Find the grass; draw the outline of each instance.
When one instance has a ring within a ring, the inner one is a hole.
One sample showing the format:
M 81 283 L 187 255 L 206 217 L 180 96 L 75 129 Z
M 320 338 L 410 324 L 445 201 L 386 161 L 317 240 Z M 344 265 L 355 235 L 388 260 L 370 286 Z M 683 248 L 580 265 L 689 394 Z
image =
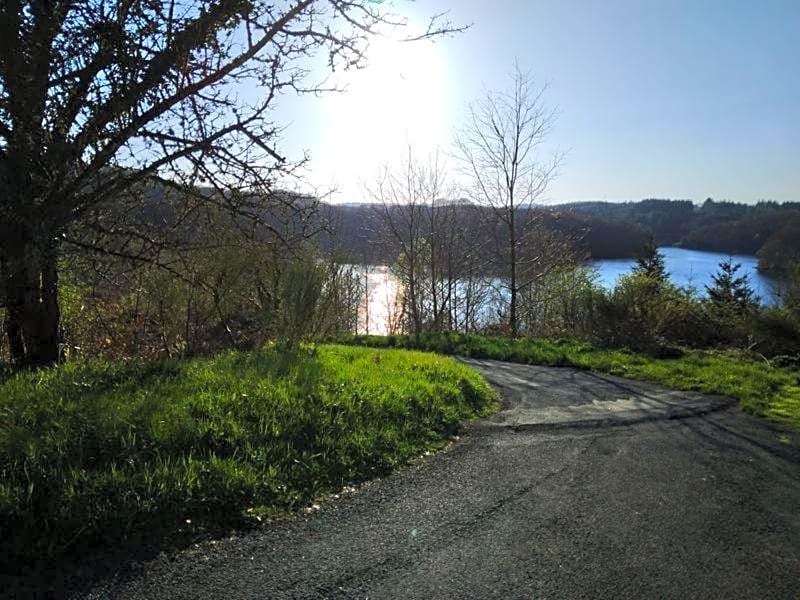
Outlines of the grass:
M 533 364 L 556 366 L 568 366 L 663 384 L 671 388 L 723 395 L 736 399 L 743 410 L 756 415 L 774 418 L 800 429 L 800 370 L 773 366 L 761 360 L 739 354 L 720 352 L 688 352 L 677 358 L 657 358 L 621 349 L 609 349 L 599 348 L 587 343 L 564 340 L 512 339 L 472 335 L 444 335 L 400 336 L 360 336 L 348 339 L 347 343 L 377 347 L 415 348 L 434 352 Z
M 34 555 L 49 557 L 188 531 L 197 533 L 243 523 L 250 517 L 301 506 L 324 492 L 383 473 L 439 444 L 464 420 L 490 412 L 494 393 L 480 376 L 452 359 L 425 353 L 325 345 L 284 352 L 275 347 L 249 353 L 233 352 L 209 359 L 157 362 L 78 362 L 47 370 L 18 374 L 0 383 L 0 552 L 17 565 Z

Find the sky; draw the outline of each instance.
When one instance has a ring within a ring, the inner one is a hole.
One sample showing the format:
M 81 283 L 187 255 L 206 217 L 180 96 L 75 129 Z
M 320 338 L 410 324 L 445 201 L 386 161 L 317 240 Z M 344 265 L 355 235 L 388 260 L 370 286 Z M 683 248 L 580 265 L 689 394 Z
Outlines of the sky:
M 681 0 L 529 0 L 419 0 L 415 2 L 386 2 L 414 24 L 425 24 L 429 15 L 448 9 L 453 22 L 472 25 L 465 33 L 433 42 L 401 43 L 378 39 L 370 48 L 368 68 L 336 75 L 336 81 L 348 91 L 319 97 L 283 97 L 275 119 L 287 125 L 281 148 L 291 156 L 309 153 L 308 177 L 315 186 L 337 188 L 334 199 L 345 202 L 367 201 L 366 190 L 384 165 L 397 161 L 410 145 L 421 157 L 437 149 L 446 154 L 452 152 L 453 132 L 462 124 L 468 104 L 487 90 L 506 90 L 515 60 L 540 83 L 549 85 L 543 101 L 559 115 L 541 158 L 563 151 L 565 160 L 544 201 L 552 203 L 583 200 L 622 201 L 653 197 L 691 199 L 699 202 L 708 197 L 751 203 L 759 200 L 800 201 L 800 1 Z

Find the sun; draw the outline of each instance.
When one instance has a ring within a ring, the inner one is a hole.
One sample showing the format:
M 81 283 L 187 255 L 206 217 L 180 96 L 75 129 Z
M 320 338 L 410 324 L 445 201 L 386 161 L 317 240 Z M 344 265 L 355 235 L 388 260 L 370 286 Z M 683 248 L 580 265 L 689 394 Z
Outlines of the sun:
M 447 142 L 449 128 L 446 116 L 447 79 L 444 61 L 436 45 L 429 42 L 400 42 L 386 38 L 379 38 L 371 44 L 368 53 L 368 66 L 364 69 L 347 72 L 341 79 L 347 91 L 333 96 L 327 104 L 327 127 L 318 162 L 329 169 L 344 194 L 354 194 L 360 187 L 359 183 L 374 177 L 382 163 L 395 161 L 411 143 L 416 152 L 426 153 Z

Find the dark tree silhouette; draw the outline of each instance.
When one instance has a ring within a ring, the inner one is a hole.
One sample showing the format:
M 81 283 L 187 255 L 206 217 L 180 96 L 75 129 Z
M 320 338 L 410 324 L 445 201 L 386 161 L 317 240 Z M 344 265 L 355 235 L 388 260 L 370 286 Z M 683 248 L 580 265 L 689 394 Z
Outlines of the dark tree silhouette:
M 659 281 L 668 281 L 668 274 L 666 270 L 664 256 L 659 250 L 654 238 L 651 238 L 641 251 L 636 258 L 636 264 L 633 269 L 634 273 L 646 276 Z
M 733 309 L 738 312 L 747 310 L 757 304 L 757 299 L 753 290 L 749 283 L 748 275 L 736 276 L 742 264 L 736 263 L 730 258 L 720 263 L 718 272 L 712 276 L 713 286 L 706 286 L 706 290 L 709 300 L 718 307 Z
M 245 220 L 269 227 L 273 220 L 262 218 L 274 210 L 292 212 L 292 197 L 272 195 L 275 182 L 298 166 L 280 154 L 276 144 L 281 128 L 269 119 L 276 97 L 285 92 L 323 91 L 318 83 L 307 84 L 306 60 L 318 51 L 326 52 L 330 69 L 360 65 L 371 36 L 382 26 L 404 26 L 406 20 L 390 14 L 378 3 L 363 0 L 6 0 L 0 3 L 0 231 L 0 258 L 10 351 L 17 364 L 33 366 L 55 362 L 59 355 L 58 256 L 74 222 L 88 222 L 105 236 L 117 230 L 114 220 L 98 218 L 98 207 L 155 179 L 196 205 L 213 203 Z M 408 36 L 409 41 L 456 30 L 435 16 L 426 30 Z M 139 230 L 130 233 L 146 245 L 155 232 Z M 207 188 L 201 194 L 195 191 L 200 182 Z M 77 241 L 101 251 L 103 246 Z

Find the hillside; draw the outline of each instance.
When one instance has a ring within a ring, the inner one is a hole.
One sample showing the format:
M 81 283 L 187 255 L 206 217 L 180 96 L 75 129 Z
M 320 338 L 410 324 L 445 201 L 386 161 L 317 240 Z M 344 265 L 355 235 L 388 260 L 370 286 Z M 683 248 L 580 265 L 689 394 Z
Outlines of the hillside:
M 658 244 L 731 254 L 758 255 L 761 270 L 776 272 L 789 270 L 800 258 L 800 202 L 782 203 L 764 201 L 751 205 L 709 199 L 698 205 L 689 200 L 649 199 L 632 202 L 611 202 L 595 201 L 531 207 L 530 212 L 545 229 L 561 234 L 572 241 L 578 256 L 597 259 L 626 258 L 634 256 L 652 235 Z M 321 243 L 328 251 L 336 251 L 348 261 L 387 264 L 396 260 L 396 249 L 386 242 L 385 229 L 370 203 L 331 204 L 295 194 L 277 191 L 270 200 L 254 201 L 242 211 L 243 215 L 252 211 L 256 221 L 287 238 L 303 237 L 310 232 L 321 232 Z M 195 229 L 193 224 L 203 211 L 189 208 L 194 215 L 186 219 L 184 202 L 175 202 L 175 192 L 166 190 L 157 182 L 146 189 L 144 201 L 135 208 L 125 211 L 127 227 L 134 229 L 172 230 L 175 223 L 183 222 L 182 233 L 171 234 L 191 238 Z M 460 228 L 477 247 L 488 248 L 504 238 L 506 232 L 497 223 L 491 208 L 462 202 L 456 204 L 452 217 L 452 228 Z M 216 196 L 213 190 L 199 188 L 190 194 L 189 206 L 200 206 L 196 201 Z
M 762 202 L 752 205 L 715 201 L 709 198 L 700 206 L 686 200 L 669 200 L 649 199 L 636 202 L 617 203 L 599 202 L 585 202 L 562 205 L 558 208 L 597 218 L 634 223 L 651 232 L 659 245 L 675 245 L 693 249 L 735 254 L 750 254 L 759 256 L 761 269 L 773 271 L 784 271 L 800 257 L 800 236 L 795 234 L 800 228 L 800 203 L 794 202 L 788 203 Z
M 561 234 L 573 241 L 578 255 L 588 258 L 622 258 L 634 256 L 651 235 L 647 228 L 630 220 L 610 218 L 564 207 L 535 207 L 530 210 L 543 228 Z M 326 236 L 324 244 L 327 248 L 337 250 L 355 262 L 380 263 L 384 264 L 393 262 L 397 257 L 392 245 L 384 243 L 386 239 L 385 231 L 372 204 L 324 204 L 320 215 L 331 224 L 331 230 Z M 494 245 L 506 235 L 503 227 L 490 225 L 496 222 L 492 208 L 464 203 L 457 205 L 452 221 L 454 227 L 461 227 L 476 247 L 489 247 Z M 529 215 L 523 214 L 521 221 Z

